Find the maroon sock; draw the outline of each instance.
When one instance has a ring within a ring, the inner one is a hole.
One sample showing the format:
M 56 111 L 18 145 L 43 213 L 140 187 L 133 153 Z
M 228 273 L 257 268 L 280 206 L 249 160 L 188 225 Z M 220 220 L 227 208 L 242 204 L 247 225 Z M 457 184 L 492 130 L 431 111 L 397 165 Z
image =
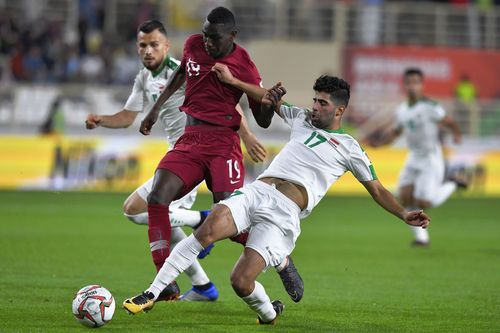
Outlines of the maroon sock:
M 170 247 L 171 227 L 169 217 L 169 207 L 159 204 L 148 204 L 148 232 L 149 240 L 153 261 L 156 267 L 157 271 L 159 271 L 163 265 L 170 252 Z
M 242 233 L 230 238 L 232 241 L 243 245 L 244 246 L 245 246 L 248 238 L 248 232 L 244 232 Z

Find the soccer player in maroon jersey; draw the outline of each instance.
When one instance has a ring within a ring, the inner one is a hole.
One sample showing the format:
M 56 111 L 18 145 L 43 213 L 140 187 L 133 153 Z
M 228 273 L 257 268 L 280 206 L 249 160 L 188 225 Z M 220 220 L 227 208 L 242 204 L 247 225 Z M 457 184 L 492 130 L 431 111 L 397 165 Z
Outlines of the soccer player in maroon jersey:
M 178 140 L 174 148 L 168 152 L 160 162 L 155 173 L 152 191 L 148 199 L 148 235 L 154 263 L 159 271 L 169 254 L 169 245 L 171 229 L 169 218 L 169 204 L 188 193 L 197 185 L 204 180 L 213 194 L 214 204 L 226 198 L 235 190 L 243 186 L 244 176 L 244 168 L 239 137 L 237 133 L 241 120 L 240 114 L 234 110 L 243 93 L 240 90 L 219 81 L 212 69 L 217 62 L 228 66 L 233 75 L 242 81 L 257 85 L 261 85 L 261 78 L 247 51 L 234 42 L 236 35 L 234 13 L 223 7 L 217 7 L 210 12 L 203 26 L 202 34 L 190 36 L 185 43 L 182 62 L 154 106 L 141 123 L 140 132 L 145 135 L 149 135 L 152 127 L 158 118 L 160 108 L 181 85 L 186 82 L 185 100 L 180 109 L 187 115 L 185 132 Z M 303 283 L 291 259 L 287 259 L 276 267 L 288 293 L 294 301 L 298 302 L 303 296 Z M 249 100 L 250 108 L 259 126 L 266 128 L 270 125 L 271 119 L 261 115 L 259 101 Z M 241 234 L 234 240 L 244 244 L 246 240 L 246 234 Z

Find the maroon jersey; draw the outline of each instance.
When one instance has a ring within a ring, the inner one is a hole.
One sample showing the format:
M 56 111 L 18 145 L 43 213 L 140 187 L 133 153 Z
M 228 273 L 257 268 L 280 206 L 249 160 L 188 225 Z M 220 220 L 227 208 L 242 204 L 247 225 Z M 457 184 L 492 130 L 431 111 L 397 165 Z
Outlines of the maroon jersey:
M 235 108 L 243 93 L 242 91 L 219 81 L 215 73 L 211 71 L 216 62 L 227 65 L 234 77 L 250 84 L 261 85 L 261 76 L 246 50 L 234 43 L 234 51 L 225 57 L 216 59 L 212 57 L 205 51 L 202 34 L 191 35 L 186 41 L 181 65 L 186 71 L 186 83 L 185 100 L 180 109 L 195 118 L 216 125 L 231 128 L 235 130 L 240 129 L 241 117 Z M 260 110 L 260 104 L 249 98 L 249 103 L 252 110 L 256 111 Z

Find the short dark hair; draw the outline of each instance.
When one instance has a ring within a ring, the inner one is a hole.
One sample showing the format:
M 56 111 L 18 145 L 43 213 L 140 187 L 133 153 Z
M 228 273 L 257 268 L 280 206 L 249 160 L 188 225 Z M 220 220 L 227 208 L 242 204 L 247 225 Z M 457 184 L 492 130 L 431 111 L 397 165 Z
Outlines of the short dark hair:
M 222 24 L 226 26 L 228 27 L 226 28 L 231 28 L 235 27 L 236 23 L 234 15 L 230 10 L 224 7 L 217 7 L 213 9 L 212 9 L 208 15 L 206 20 L 212 24 Z
M 163 24 L 158 20 L 152 19 L 154 20 L 149 20 L 142 23 L 138 28 L 138 29 L 137 33 L 142 32 L 146 33 L 150 33 L 156 30 L 157 30 L 164 35 L 167 36 L 167 32 Z
M 410 68 L 405 69 L 403 77 L 404 76 L 405 78 L 411 75 L 418 75 L 422 80 L 424 77 L 423 71 L 420 68 L 412 67 Z
M 316 80 L 314 84 L 313 89 L 318 92 L 325 92 L 330 94 L 331 100 L 340 105 L 344 105 L 347 107 L 350 97 L 350 87 L 349 83 L 342 79 L 337 77 L 326 75 L 322 75 Z

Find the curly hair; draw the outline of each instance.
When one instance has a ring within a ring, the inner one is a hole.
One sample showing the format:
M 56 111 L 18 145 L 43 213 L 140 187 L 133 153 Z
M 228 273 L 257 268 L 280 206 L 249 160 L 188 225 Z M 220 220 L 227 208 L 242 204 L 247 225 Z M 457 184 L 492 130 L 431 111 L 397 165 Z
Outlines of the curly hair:
M 222 24 L 230 28 L 234 27 L 236 23 L 235 20 L 234 14 L 228 9 L 224 7 L 217 7 L 213 9 L 212 9 L 210 13 L 208 14 L 207 19 L 211 24 Z
M 318 92 L 325 92 L 330 94 L 331 98 L 336 104 L 343 105 L 347 107 L 349 101 L 350 95 L 350 85 L 344 80 L 340 78 L 332 76 L 326 75 L 322 75 L 316 80 L 314 84 L 313 89 Z

